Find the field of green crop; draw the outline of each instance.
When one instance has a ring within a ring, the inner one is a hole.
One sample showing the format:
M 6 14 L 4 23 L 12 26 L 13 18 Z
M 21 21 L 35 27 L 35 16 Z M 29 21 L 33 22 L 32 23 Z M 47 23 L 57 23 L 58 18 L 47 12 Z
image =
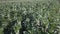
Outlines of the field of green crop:
M 60 5 L 58 1 L 59 0 L 39 0 L 41 1 L 37 0 L 38 1 L 33 0 L 29 1 L 31 0 L 27 1 L 24 1 L 26 2 L 22 1 L 21 2 L 19 1 L 14 0 L 17 2 L 11 1 L 2 1 L 1 3 L 1 0 L 0 1 L 0 34 L 60 34 Z

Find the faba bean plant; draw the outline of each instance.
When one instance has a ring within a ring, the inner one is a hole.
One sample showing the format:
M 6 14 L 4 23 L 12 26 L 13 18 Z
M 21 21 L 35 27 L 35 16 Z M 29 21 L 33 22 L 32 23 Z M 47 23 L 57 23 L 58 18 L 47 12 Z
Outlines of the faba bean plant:
M 24 2 L 8 2 L 2 3 L 4 2 L 0 3 L 0 34 L 60 34 L 60 5 L 58 1 L 56 0 L 49 0 L 43 1 L 45 0 L 41 1 L 37 1 L 29 2 L 30 1 Z

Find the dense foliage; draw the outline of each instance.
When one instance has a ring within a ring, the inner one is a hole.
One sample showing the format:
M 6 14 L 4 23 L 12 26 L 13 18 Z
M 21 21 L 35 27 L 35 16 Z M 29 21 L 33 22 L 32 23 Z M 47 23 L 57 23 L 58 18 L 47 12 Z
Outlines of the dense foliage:
M 59 8 L 60 10 L 59 2 L 58 4 L 57 0 L 53 0 L 55 1 L 52 0 L 50 1 L 41 1 L 27 2 L 14 2 L 8 3 L 10 2 L 6 3 L 0 3 L 0 34 L 12 34 L 10 33 L 15 34 L 60 34 L 60 12 Z

